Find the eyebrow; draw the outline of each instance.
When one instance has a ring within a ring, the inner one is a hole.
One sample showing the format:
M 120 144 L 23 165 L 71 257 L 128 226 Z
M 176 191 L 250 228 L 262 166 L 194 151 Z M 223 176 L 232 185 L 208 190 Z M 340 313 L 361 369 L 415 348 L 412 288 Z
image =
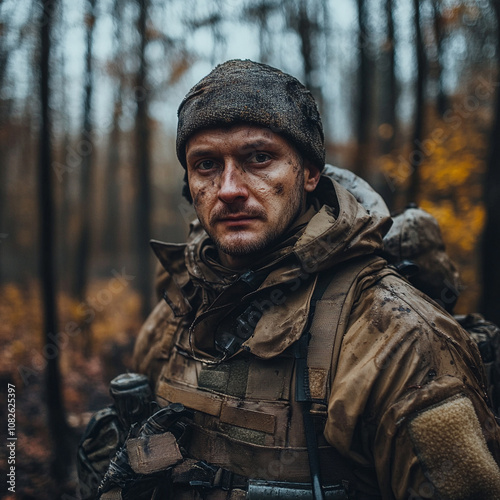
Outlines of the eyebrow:
M 250 142 L 245 144 L 240 148 L 243 149 L 259 149 L 263 147 L 266 147 L 272 144 L 273 144 L 273 142 L 269 140 L 265 139 L 260 139 L 253 142 Z
M 187 158 L 196 157 L 200 157 L 209 156 L 213 154 L 213 149 L 203 149 L 199 148 L 201 149 L 193 149 L 188 153 Z
M 260 149 L 264 147 L 268 147 L 274 143 L 270 140 L 263 138 L 251 142 L 245 143 L 239 149 L 244 152 L 252 150 L 256 150 Z M 214 148 L 206 148 L 202 146 L 198 148 L 195 146 L 190 149 L 186 159 L 205 157 L 206 156 L 211 157 L 214 153 Z

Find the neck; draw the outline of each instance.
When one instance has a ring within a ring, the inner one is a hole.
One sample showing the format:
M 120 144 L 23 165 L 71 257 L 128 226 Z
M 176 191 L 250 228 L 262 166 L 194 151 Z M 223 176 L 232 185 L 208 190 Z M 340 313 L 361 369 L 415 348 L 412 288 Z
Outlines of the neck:
M 222 265 L 228 268 L 235 271 L 242 271 L 246 270 L 249 266 L 250 262 L 255 261 L 255 255 L 249 256 L 245 255 L 241 256 L 234 256 L 226 254 L 219 250 L 219 259 Z

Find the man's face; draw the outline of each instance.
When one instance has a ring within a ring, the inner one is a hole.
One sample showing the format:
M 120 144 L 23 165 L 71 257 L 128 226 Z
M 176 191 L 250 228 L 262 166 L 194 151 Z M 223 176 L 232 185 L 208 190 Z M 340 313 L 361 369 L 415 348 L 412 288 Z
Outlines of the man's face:
M 303 165 L 299 155 L 293 146 L 281 136 L 264 127 L 246 124 L 223 128 L 203 129 L 191 137 L 186 146 L 187 169 L 189 186 L 195 209 L 201 224 L 217 246 L 221 262 L 228 267 L 237 269 L 249 265 L 261 252 L 273 245 L 305 210 L 306 193 L 314 191 L 319 179 L 319 170 L 310 164 Z

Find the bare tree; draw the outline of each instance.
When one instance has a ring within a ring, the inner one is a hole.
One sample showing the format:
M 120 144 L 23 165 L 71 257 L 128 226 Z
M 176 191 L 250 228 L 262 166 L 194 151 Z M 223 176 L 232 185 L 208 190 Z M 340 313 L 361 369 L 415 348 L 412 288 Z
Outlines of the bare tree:
M 380 106 L 380 122 L 379 129 L 380 151 L 382 155 L 386 155 L 392 152 L 395 146 L 397 126 L 396 121 L 396 107 L 398 88 L 397 90 L 395 53 L 395 34 L 393 10 L 393 0 L 385 0 L 386 32 L 386 37 L 382 49 L 382 64 L 383 72 L 381 81 Z M 388 182 L 380 171 L 374 181 L 377 189 L 383 197 L 389 208 L 393 208 L 395 195 L 394 186 Z
M 4 83 L 7 67 L 8 60 L 10 51 L 13 47 L 8 45 L 7 41 L 6 30 L 8 30 L 10 20 L 9 18 L 5 19 L 6 15 L 2 13 L 2 21 L 0 27 L 2 37 L 0 37 L 0 86 Z M 0 10 L 3 7 L 2 2 L 0 2 Z
M 446 93 L 444 88 L 443 71 L 443 44 L 445 36 L 444 21 L 441 11 L 440 1 L 439 3 L 438 0 L 433 0 L 432 4 L 433 10 L 433 25 L 436 50 L 434 70 L 438 88 L 437 90 L 436 107 L 439 115 L 443 116 L 447 108 L 448 103 Z
M 118 252 L 119 230 L 120 225 L 118 224 L 120 208 L 120 185 L 119 180 L 121 159 L 120 154 L 120 143 L 121 135 L 119 121 L 122 115 L 124 82 L 123 54 L 122 54 L 124 39 L 123 34 L 122 13 L 123 1 L 114 0 L 113 15 L 115 25 L 114 32 L 114 51 L 112 72 L 116 82 L 114 96 L 112 124 L 108 143 L 106 168 L 105 173 L 105 183 L 107 191 L 103 239 L 102 237 L 103 248 L 108 258 L 116 258 Z
M 366 179 L 367 171 L 368 153 L 370 133 L 371 105 L 370 104 L 371 96 L 370 73 L 370 62 L 367 45 L 368 39 L 367 19 L 368 11 L 365 0 L 357 0 L 358 12 L 358 40 L 359 62 L 357 89 L 358 93 L 358 99 L 356 120 L 357 152 L 354 169 L 359 176 Z
M 13 100 L 9 97 L 0 96 L 0 128 L 1 132 L 0 143 L 0 262 L 4 262 L 2 255 L 5 245 L 2 240 L 8 235 L 6 229 L 8 224 L 5 207 L 8 195 L 6 177 L 11 146 L 11 140 L 15 133 L 10 121 L 12 113 L 12 108 Z M 5 13 L 5 5 L 0 1 L 0 11 L 1 15 L 0 30 L 0 89 L 3 89 L 7 79 L 7 68 L 9 59 L 18 47 L 12 43 L 8 43 L 9 26 L 12 18 L 14 9 L 8 14 Z M 0 265 L 0 279 L 2 276 L 2 268 Z
M 424 119 L 425 111 L 424 94 L 426 67 L 426 60 L 422 34 L 420 10 L 420 0 L 413 0 L 414 14 L 414 22 L 417 70 L 416 79 L 416 94 L 412 148 L 418 148 L 422 141 L 424 130 Z M 422 162 L 422 154 L 412 155 L 412 172 L 410 176 L 407 194 L 407 203 L 416 202 L 419 190 L 419 168 Z
M 247 5 L 242 11 L 243 18 L 257 23 L 259 31 L 259 60 L 264 63 L 268 63 L 271 55 L 271 49 L 270 36 L 272 29 L 269 23 L 269 16 L 279 8 L 279 3 L 272 0 L 261 0 L 258 2 Z
M 0 142 L 0 263 L 5 259 L 1 258 L 3 251 L 3 237 L 8 233 L 4 233 L 4 211 L 5 201 L 7 194 L 5 189 L 6 183 L 5 179 L 7 163 L 7 147 L 8 141 L 2 139 Z M 0 39 L 0 89 L 4 84 L 9 52 L 6 42 L 5 30 L 7 29 L 6 23 L 2 22 L 0 25 L 1 34 Z M 10 114 L 10 99 L 0 98 L 0 129 L 3 133 L 7 132 L 8 117 Z M 0 279 L 2 276 L 2 268 L 0 265 Z
M 310 15 L 308 11 L 308 4 L 307 0 L 298 0 L 298 10 L 296 30 L 300 38 L 300 45 L 301 53 L 304 69 L 304 82 L 306 87 L 312 90 L 314 86 L 314 83 L 312 79 L 313 73 L 316 66 L 314 46 L 315 44 L 315 39 L 318 29 L 318 25 Z
M 393 11 L 393 0 L 385 0 L 385 11 L 387 23 L 387 28 L 386 38 L 382 50 L 384 74 L 383 77 L 381 101 L 381 121 L 384 126 L 384 131 L 381 135 L 381 150 L 382 154 L 387 154 L 391 152 L 394 147 L 395 142 L 396 124 L 396 110 L 397 88 L 395 68 L 395 35 Z
M 55 0 L 43 0 L 43 15 L 40 21 L 40 81 L 41 123 L 39 141 L 39 172 L 40 238 L 40 268 L 42 289 L 45 343 L 44 350 L 47 360 L 45 382 L 48 413 L 48 425 L 53 443 L 53 452 L 52 473 L 58 484 L 62 484 L 69 476 L 72 454 L 69 428 L 66 421 L 61 388 L 61 378 L 59 366 L 59 348 L 56 334 L 58 328 L 56 298 L 54 254 L 54 218 L 51 169 L 52 155 L 51 121 L 50 112 L 50 77 L 49 62 L 51 50 L 51 30 L 54 19 Z
M 296 0 L 291 4 L 292 8 L 286 10 L 286 17 L 288 25 L 298 36 L 300 43 L 300 53 L 302 61 L 304 75 L 303 84 L 312 92 L 317 102 L 321 113 L 323 110 L 323 99 L 322 90 L 318 82 L 317 75 L 319 68 L 319 56 L 318 52 L 319 38 L 322 31 L 322 27 L 320 21 L 320 14 L 325 11 L 320 6 L 321 0 Z
M 142 314 L 144 318 L 149 314 L 151 306 L 152 290 L 152 275 L 151 254 L 148 242 L 151 234 L 151 197 L 150 172 L 151 168 L 150 149 L 151 135 L 148 108 L 150 97 L 150 91 L 147 80 L 148 68 L 146 57 L 146 49 L 148 41 L 147 25 L 149 0 L 137 0 L 139 11 L 137 23 L 137 29 L 139 36 L 139 68 L 136 76 L 135 95 L 136 105 L 135 128 L 136 160 L 135 164 L 137 176 L 138 192 L 136 215 L 137 238 L 138 286 L 142 296 Z
M 490 135 L 490 149 L 484 187 L 484 196 L 486 211 L 486 222 L 483 234 L 482 247 L 482 275 L 483 283 L 482 310 L 486 317 L 497 324 L 500 324 L 500 309 L 499 305 L 500 297 L 499 291 L 500 275 L 500 264 L 498 260 L 498 252 L 500 248 L 500 143 L 500 91 L 497 91 L 494 118 Z M 492 4 L 495 10 L 497 21 L 497 32 L 496 55 L 497 59 L 496 78 L 500 77 L 500 2 L 493 0 Z
M 77 298 L 81 301 L 85 301 L 88 279 L 90 251 L 92 201 L 91 203 L 92 192 L 91 188 L 93 157 L 93 126 L 91 115 L 93 88 L 93 35 L 96 18 L 95 14 L 96 0 L 87 0 L 87 12 L 85 17 L 86 31 L 86 44 L 84 90 L 83 119 L 80 143 L 80 148 L 83 152 L 81 160 L 80 200 L 80 228 L 77 241 L 76 252 L 76 263 L 75 290 Z M 84 354 L 89 357 L 91 349 L 90 329 L 88 322 L 82 322 L 82 334 L 84 341 Z

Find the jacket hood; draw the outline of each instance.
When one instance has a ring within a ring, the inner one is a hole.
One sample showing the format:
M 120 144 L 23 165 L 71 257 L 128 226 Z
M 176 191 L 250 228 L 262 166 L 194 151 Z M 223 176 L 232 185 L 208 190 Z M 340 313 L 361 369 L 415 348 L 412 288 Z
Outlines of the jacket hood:
M 367 209 L 357 200 L 355 196 L 336 181 L 326 175 L 322 175 L 315 193 L 321 205 L 321 209 L 311 220 L 293 250 L 303 265 L 314 266 L 313 271 L 322 271 L 340 263 L 353 258 L 378 252 L 382 249 L 382 240 L 392 223 L 388 211 Z

